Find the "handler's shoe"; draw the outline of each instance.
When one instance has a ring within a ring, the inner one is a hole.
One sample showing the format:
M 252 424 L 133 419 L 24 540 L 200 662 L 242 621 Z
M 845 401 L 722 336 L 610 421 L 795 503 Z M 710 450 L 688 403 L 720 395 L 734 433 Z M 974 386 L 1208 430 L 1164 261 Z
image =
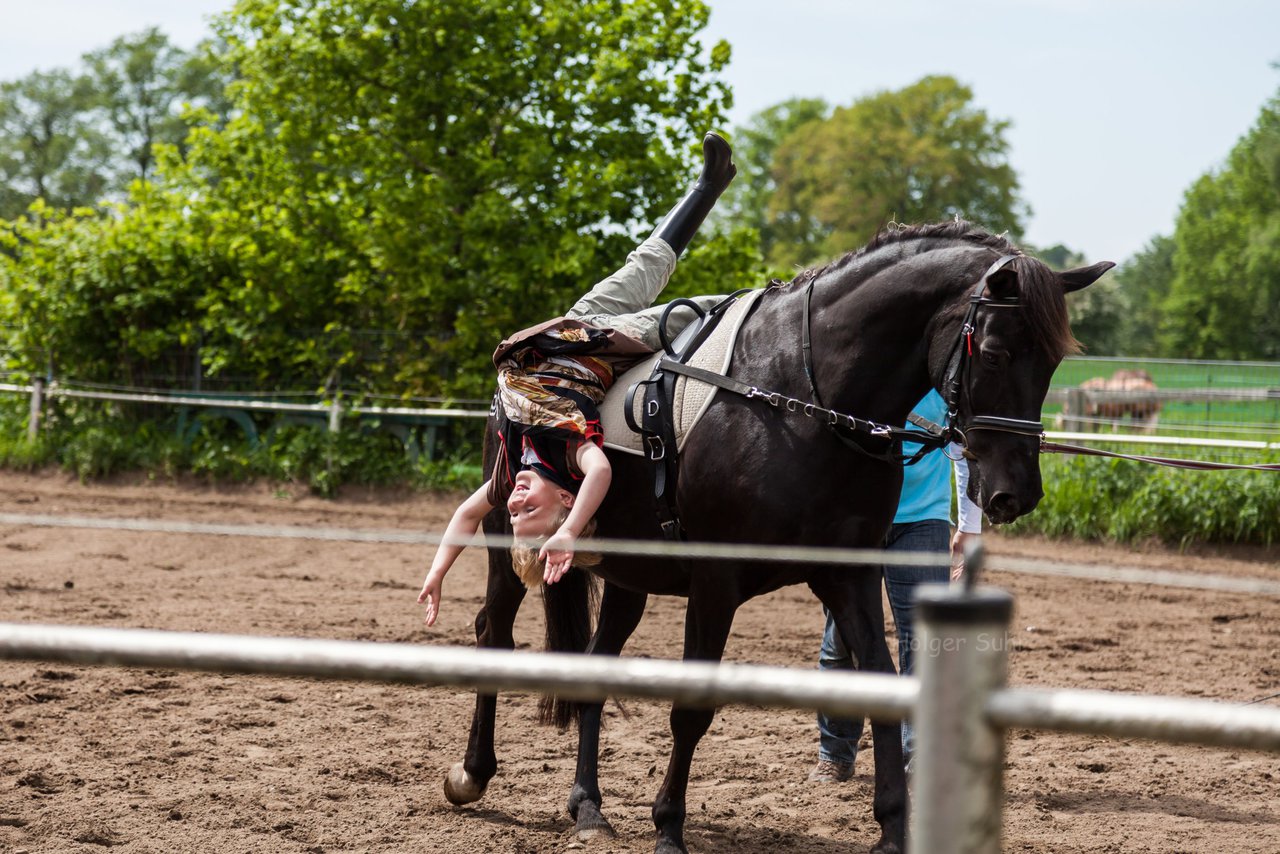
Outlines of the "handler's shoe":
M 821 758 L 808 776 L 808 782 L 831 783 L 845 782 L 852 778 L 854 770 L 853 762 L 847 764 Z

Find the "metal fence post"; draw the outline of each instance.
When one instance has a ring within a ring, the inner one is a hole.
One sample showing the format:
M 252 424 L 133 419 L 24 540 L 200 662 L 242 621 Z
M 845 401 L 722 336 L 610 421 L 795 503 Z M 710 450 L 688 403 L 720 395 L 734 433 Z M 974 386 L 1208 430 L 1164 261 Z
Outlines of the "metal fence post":
M 28 438 L 31 442 L 35 442 L 39 434 L 44 392 L 44 378 L 37 377 L 33 379 L 28 428 Z
M 913 805 L 908 850 L 917 854 L 999 854 L 1001 843 L 1003 780 L 1004 732 L 987 721 L 986 708 L 990 693 L 1004 686 L 1007 668 L 1007 631 L 1012 613 L 1013 598 L 1002 590 L 968 585 L 961 587 L 923 586 L 916 601 L 919 646 L 915 659 L 921 694 L 914 714 Z M 975 576 L 981 553 L 967 561 L 968 578 Z

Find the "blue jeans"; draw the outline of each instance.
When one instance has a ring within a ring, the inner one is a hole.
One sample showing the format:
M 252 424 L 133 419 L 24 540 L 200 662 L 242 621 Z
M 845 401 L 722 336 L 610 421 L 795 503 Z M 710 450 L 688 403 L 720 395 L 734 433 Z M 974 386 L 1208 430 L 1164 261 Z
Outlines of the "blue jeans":
M 892 524 L 884 546 L 889 551 L 938 552 L 942 555 L 938 564 L 921 566 L 887 566 L 883 568 L 886 590 L 894 618 L 899 646 L 899 671 L 903 674 L 912 674 L 915 648 L 913 618 L 916 586 L 923 583 L 949 583 L 950 524 L 942 520 L 923 520 L 915 522 Z M 853 765 L 864 724 L 863 720 L 830 718 L 818 713 L 818 726 L 820 734 L 819 758 L 847 765 Z M 819 661 L 819 669 L 853 669 L 857 666 L 839 635 L 831 615 L 823 607 L 827 617 Z M 914 748 L 914 732 L 909 722 L 904 722 L 902 732 L 904 761 L 909 762 Z

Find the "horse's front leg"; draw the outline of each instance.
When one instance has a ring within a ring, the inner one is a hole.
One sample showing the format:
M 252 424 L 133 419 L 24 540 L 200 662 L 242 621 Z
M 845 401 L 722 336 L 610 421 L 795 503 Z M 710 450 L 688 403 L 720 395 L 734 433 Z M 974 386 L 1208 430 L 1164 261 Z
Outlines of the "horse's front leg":
M 445 778 L 444 791 L 446 798 L 457 806 L 479 800 L 496 772 L 497 766 L 494 744 L 497 694 L 477 693 L 476 702 L 467 749 L 463 760 L 452 766 Z M 491 550 L 489 554 L 489 570 L 485 602 L 477 614 L 475 624 L 477 648 L 514 649 L 513 626 L 526 590 L 512 570 L 510 555 L 506 550 Z
M 809 586 L 830 611 L 846 647 L 864 672 L 897 673 L 884 636 L 884 617 L 881 593 L 882 573 L 874 568 L 841 569 L 834 574 L 812 579 Z M 901 723 L 872 722 L 875 768 L 875 786 L 873 798 L 873 814 L 882 831 L 881 839 L 871 848 L 872 854 L 901 854 L 905 849 L 906 810 L 907 800 Z
M 694 751 L 714 720 L 715 708 L 686 707 L 673 703 L 670 718 L 673 746 L 667 772 L 653 807 L 653 819 L 658 832 L 656 854 L 686 854 L 683 832 L 685 822 L 687 789 Z M 732 591 L 734 586 L 722 575 L 713 581 L 711 569 L 699 567 L 694 573 L 694 584 L 690 594 L 686 614 L 684 660 L 720 661 L 722 657 L 738 602 Z
M 579 722 L 578 760 L 574 783 L 568 802 L 569 813 L 576 821 L 575 829 L 579 839 L 585 841 L 600 837 L 614 837 L 614 830 L 602 813 L 602 797 L 598 782 L 599 740 L 603 703 L 582 704 Z M 588 654 L 618 656 L 641 620 L 647 599 L 645 594 L 626 590 L 607 583 L 602 597 L 596 631 L 587 650 Z

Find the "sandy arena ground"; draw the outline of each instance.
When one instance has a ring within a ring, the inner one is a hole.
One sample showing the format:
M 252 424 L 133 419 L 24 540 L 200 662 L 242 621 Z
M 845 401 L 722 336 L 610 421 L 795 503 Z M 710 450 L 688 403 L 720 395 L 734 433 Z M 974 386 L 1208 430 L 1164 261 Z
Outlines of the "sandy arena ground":
M 507 695 L 499 709 L 499 775 L 478 805 L 453 809 L 440 793 L 443 774 L 464 753 L 473 695 L 455 690 L 0 661 L 0 851 L 9 852 L 448 852 L 651 852 L 650 804 L 665 768 L 669 742 L 666 704 L 629 700 L 606 707 L 601 780 L 617 839 L 584 846 L 575 840 L 565 808 L 575 759 L 575 736 L 534 724 L 535 696 Z M 0 525 L 0 620 L 469 646 L 484 583 L 480 553 L 466 554 L 449 579 L 442 621 L 427 631 L 414 601 L 431 549 L 415 546 L 167 534 Z M 1020 852 L 1280 852 L 1280 755 L 1025 731 L 1014 731 L 1008 741 L 1005 850 Z M 1017 685 L 1079 687 L 1247 702 L 1280 693 L 1280 599 L 996 573 L 990 579 L 1017 595 L 1010 680 Z M 804 781 L 816 753 L 816 734 L 811 713 L 732 707 L 720 711 L 695 760 L 687 835 L 692 852 L 865 852 L 878 836 L 871 815 L 869 750 L 849 783 L 814 788 Z M 452 510 L 452 498 L 380 493 L 324 501 L 262 486 L 218 489 L 137 482 L 83 486 L 63 476 L 0 473 L 0 512 L 439 532 Z M 726 657 L 733 661 L 813 666 L 821 633 L 822 610 L 804 588 L 791 588 L 750 603 L 739 612 Z M 1275 579 L 1280 550 L 1182 555 L 1167 550 L 1068 545 L 990 536 L 991 553 Z M 653 598 L 628 655 L 678 658 L 684 602 Z M 516 629 L 521 649 L 540 647 L 540 604 L 529 599 Z

